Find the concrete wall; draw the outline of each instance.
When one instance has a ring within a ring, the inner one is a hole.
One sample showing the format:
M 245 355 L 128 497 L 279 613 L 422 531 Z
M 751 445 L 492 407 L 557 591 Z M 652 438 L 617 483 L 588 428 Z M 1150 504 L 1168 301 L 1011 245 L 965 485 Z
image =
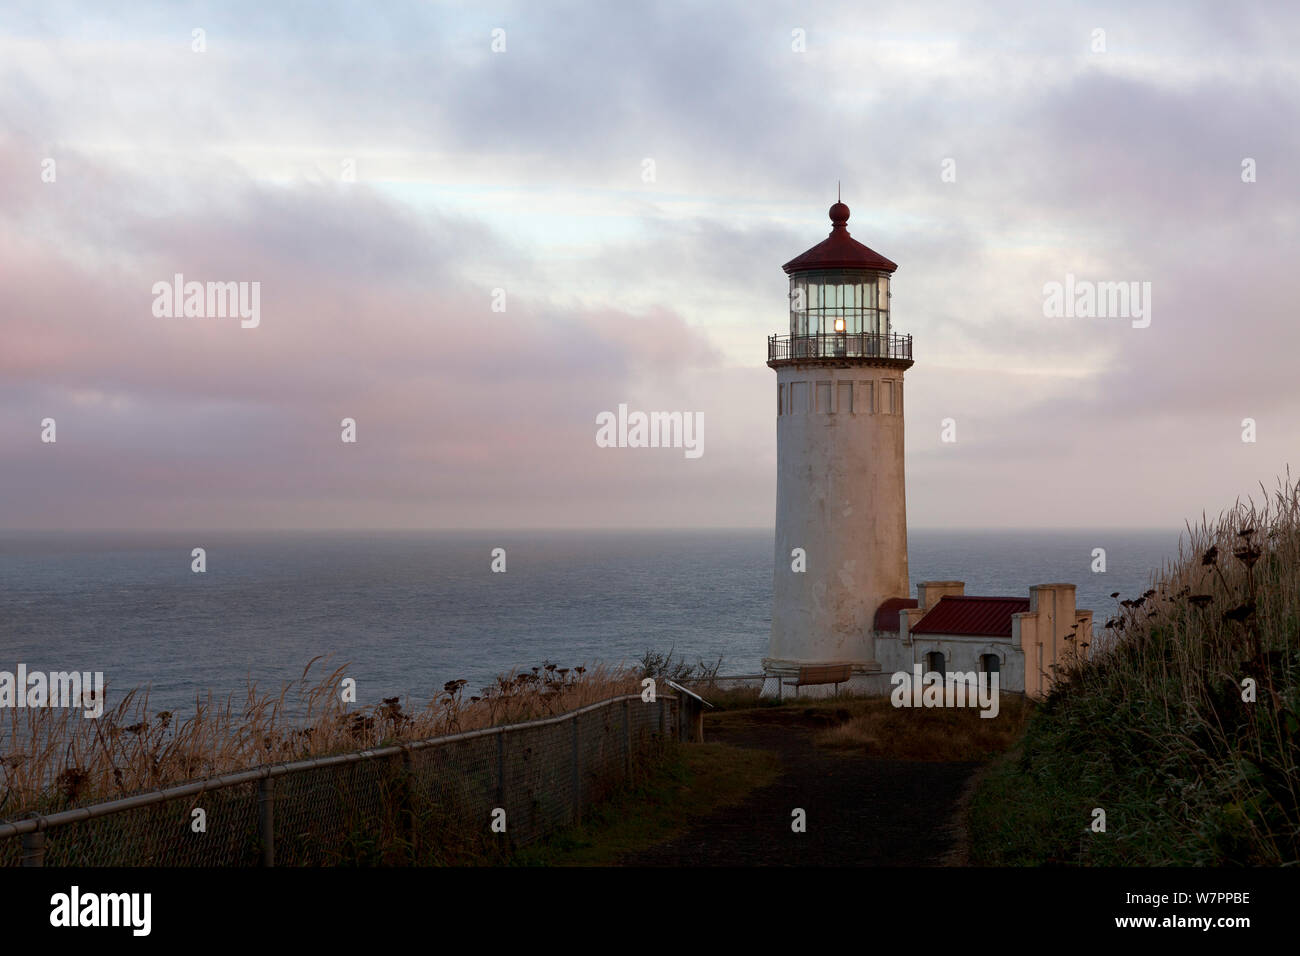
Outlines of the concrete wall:
M 778 471 L 772 628 L 765 670 L 790 673 L 802 663 L 851 662 L 864 672 L 876 669 L 873 622 L 876 609 L 886 598 L 908 594 L 904 469 L 903 373 L 897 368 L 862 366 L 828 367 L 811 365 L 778 367 Z M 791 566 L 793 548 L 805 549 L 807 572 L 795 573 Z
M 904 669 L 910 669 L 913 663 L 925 663 L 927 654 L 935 652 L 944 654 L 944 670 L 952 672 L 979 672 L 983 669 L 981 657 L 988 654 L 997 655 L 999 662 L 999 687 L 1001 691 L 1024 692 L 1024 658 L 1020 648 L 1004 639 L 979 635 L 918 635 L 911 647 L 913 659 Z
M 944 596 L 964 596 L 964 581 L 930 581 L 918 583 L 917 587 L 919 608 L 926 611 L 932 609 Z
M 1025 689 L 1028 696 L 1043 697 L 1049 690 L 1058 670 L 1073 661 L 1081 651 L 1081 644 L 1092 642 L 1092 611 L 1076 609 L 1076 585 L 1057 583 L 1030 587 L 1030 612 L 1013 615 L 1013 640 L 1021 649 L 1025 663 Z

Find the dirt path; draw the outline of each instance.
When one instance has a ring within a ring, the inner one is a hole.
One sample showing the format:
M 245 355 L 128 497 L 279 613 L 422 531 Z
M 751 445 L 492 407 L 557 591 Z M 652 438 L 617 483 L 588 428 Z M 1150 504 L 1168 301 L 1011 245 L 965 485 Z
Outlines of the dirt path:
M 706 728 L 706 739 L 740 747 L 762 748 L 774 752 L 781 763 L 780 775 L 773 784 L 754 791 L 740 804 L 720 810 L 694 823 L 683 837 L 622 858 L 623 866 L 739 866 L 788 865 L 911 866 L 952 864 L 961 858 L 961 839 L 954 819 L 977 763 L 932 763 L 878 759 L 845 750 L 815 747 L 812 738 L 816 731 L 837 720 L 830 713 L 782 708 L 723 714 Z M 793 808 L 806 810 L 806 833 L 791 830 Z

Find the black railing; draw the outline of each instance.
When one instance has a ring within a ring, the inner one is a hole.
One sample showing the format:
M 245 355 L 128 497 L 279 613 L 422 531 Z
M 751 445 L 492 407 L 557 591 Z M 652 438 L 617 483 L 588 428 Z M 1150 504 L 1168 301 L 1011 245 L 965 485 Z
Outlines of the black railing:
M 836 333 L 835 332 L 793 336 L 768 336 L 768 362 L 812 358 L 829 359 L 840 358 L 870 358 L 912 361 L 912 336 L 893 333 Z

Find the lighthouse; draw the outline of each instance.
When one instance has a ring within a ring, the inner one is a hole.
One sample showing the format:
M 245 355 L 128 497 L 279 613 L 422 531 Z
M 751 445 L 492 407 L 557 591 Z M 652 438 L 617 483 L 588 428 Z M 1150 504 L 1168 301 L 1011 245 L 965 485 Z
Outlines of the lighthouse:
M 896 264 L 850 236 L 848 207 L 838 200 L 829 210 L 832 227 L 828 238 L 782 266 L 789 279 L 789 334 L 768 336 L 768 365 L 777 372 L 777 487 L 773 603 L 769 655 L 762 661 L 765 673 L 788 683 L 830 671 L 817 665 L 835 665 L 853 675 L 852 684 L 879 672 L 873 624 L 877 609 L 887 600 L 909 593 L 908 579 L 904 463 L 904 372 L 913 364 L 911 336 L 894 332 L 890 307 L 890 283 Z

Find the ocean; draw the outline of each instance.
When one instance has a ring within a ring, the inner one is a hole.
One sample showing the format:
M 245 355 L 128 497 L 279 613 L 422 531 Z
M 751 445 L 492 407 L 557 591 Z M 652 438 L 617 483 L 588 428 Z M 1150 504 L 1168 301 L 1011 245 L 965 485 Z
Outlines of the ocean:
M 419 705 L 450 680 L 465 678 L 475 690 L 501 673 L 554 662 L 562 667 L 635 661 L 648 649 L 674 652 L 690 662 L 722 660 L 723 674 L 756 673 L 768 646 L 773 549 L 771 530 L 623 532 L 226 533 L 146 535 L 0 534 L 0 669 L 103 671 L 111 708 L 129 688 L 150 685 L 152 710 L 190 711 L 197 694 L 242 695 L 250 678 L 266 691 L 298 678 L 309 660 L 323 654 L 357 680 L 359 704 L 399 695 Z M 1099 625 L 1116 609 L 1112 591 L 1130 597 L 1148 588 L 1153 572 L 1176 553 L 1179 531 L 949 531 L 911 530 L 909 559 L 912 584 L 925 580 L 965 580 L 968 594 L 1027 594 L 1032 583 L 1076 582 L 1080 607 L 1093 608 Z M 191 572 L 191 550 L 206 549 L 206 573 Z M 506 573 L 490 572 L 492 549 L 506 551 Z M 1106 573 L 1092 572 L 1093 548 L 1106 548 Z

